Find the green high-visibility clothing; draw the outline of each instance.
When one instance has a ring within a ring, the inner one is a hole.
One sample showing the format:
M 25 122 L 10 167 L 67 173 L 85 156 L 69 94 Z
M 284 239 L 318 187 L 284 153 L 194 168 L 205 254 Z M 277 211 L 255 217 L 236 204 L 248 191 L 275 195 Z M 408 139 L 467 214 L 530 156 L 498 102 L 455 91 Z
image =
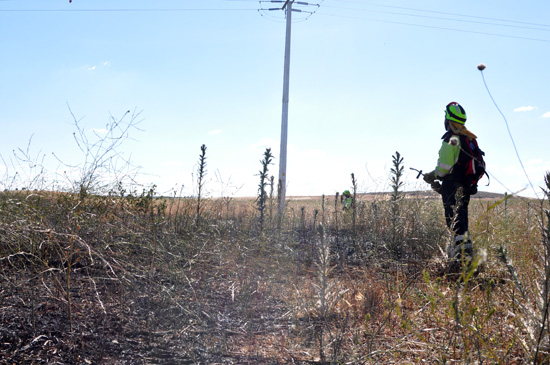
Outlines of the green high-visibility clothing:
M 461 149 L 460 138 L 458 135 L 452 135 L 448 142 L 443 141 L 441 147 L 439 151 L 439 156 L 436 168 L 435 169 L 436 177 L 441 178 L 445 176 L 450 173 L 453 167 L 456 163 L 458 161 Z
M 343 209 L 346 210 L 351 208 L 352 206 L 352 197 L 347 197 L 342 201 L 343 205 Z

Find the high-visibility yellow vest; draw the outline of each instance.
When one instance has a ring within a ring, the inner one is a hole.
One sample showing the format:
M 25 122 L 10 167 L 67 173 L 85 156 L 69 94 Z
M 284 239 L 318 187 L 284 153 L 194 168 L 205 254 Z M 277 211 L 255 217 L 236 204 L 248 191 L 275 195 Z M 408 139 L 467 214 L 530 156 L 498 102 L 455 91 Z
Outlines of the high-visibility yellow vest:
M 452 135 L 448 141 L 443 140 L 441 147 L 439 151 L 439 156 L 436 168 L 435 167 L 436 176 L 441 178 L 449 174 L 459 158 L 461 148 L 460 137 L 457 135 Z

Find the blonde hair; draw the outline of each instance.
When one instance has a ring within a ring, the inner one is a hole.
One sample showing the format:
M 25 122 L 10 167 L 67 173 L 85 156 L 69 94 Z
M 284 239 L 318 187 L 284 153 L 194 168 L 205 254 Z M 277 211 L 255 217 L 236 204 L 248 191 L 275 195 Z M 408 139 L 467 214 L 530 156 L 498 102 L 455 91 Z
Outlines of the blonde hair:
M 448 119 L 446 119 L 446 121 L 451 129 L 453 133 L 466 136 L 469 140 L 478 138 L 477 137 L 477 136 L 470 131 L 463 125 L 461 124 Z

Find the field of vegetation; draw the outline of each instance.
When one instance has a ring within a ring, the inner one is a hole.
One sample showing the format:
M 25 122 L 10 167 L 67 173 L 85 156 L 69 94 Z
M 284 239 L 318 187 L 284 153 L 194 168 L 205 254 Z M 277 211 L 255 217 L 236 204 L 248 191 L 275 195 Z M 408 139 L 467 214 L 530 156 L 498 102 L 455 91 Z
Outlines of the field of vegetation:
M 477 269 L 450 276 L 445 268 L 444 253 L 449 234 L 444 224 L 441 202 L 436 197 L 416 196 L 399 192 L 399 160 L 393 176 L 394 191 L 384 195 L 355 195 L 355 203 L 350 211 L 343 211 L 338 196 L 288 200 L 283 218 L 279 218 L 273 191 L 257 198 L 156 198 L 154 189 L 135 192 L 120 190 L 101 195 L 80 192 L 6 191 L 0 194 L 0 359 L 1 363 L 96 364 L 351 363 L 547 363 L 550 358 L 548 317 L 550 278 L 550 247 L 547 202 L 511 197 L 499 199 L 473 199 L 471 207 L 471 233 L 475 241 Z
M 160 197 L 153 187 L 129 191 L 121 181 L 102 183 L 102 168 L 110 167 L 118 145 L 129 129 L 112 122 L 109 137 L 90 144 L 79 127 L 75 136 L 84 153 L 81 178 L 71 189 L 40 188 L 45 174 L 38 170 L 25 189 L 5 189 L 0 196 L 0 364 L 292 364 L 459 363 L 550 363 L 550 225 L 549 221 L 550 173 L 545 177 L 544 200 L 477 194 L 470 204 L 470 229 L 476 253 L 472 266 L 450 273 L 444 255 L 450 236 L 445 224 L 439 195 L 402 192 L 403 158 L 396 152 L 390 174 L 391 191 L 385 194 L 359 194 L 353 173 L 350 186 L 355 200 L 350 210 L 343 211 L 339 196 L 290 198 L 279 215 L 275 185 L 269 172 L 272 156 L 268 148 L 261 163 L 257 198 L 205 197 L 206 147 L 202 145 L 197 172 L 197 195 Z M 1 181 L 7 187 L 17 176 Z

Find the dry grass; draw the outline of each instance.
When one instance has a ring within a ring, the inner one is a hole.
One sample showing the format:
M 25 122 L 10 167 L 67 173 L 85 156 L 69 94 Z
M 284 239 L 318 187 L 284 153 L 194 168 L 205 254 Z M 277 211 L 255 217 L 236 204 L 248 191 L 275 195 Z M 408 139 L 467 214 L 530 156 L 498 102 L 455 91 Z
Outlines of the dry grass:
M 254 199 L 201 199 L 201 221 L 195 221 L 196 201 L 192 199 L 154 199 L 149 196 L 104 197 L 38 192 L 5 192 L 0 195 L 0 261 L 2 281 L 0 292 L 0 358 L 2 363 L 91 363 L 116 364 L 191 363 L 446 363 L 515 363 L 548 361 L 545 344 L 548 337 L 547 325 L 536 360 L 527 322 L 526 304 L 534 308 L 540 278 L 541 205 L 517 199 L 494 205 L 495 199 L 472 201 L 471 228 L 478 249 L 489 253 L 480 274 L 460 280 L 446 276 L 441 252 L 447 238 L 440 201 L 416 195 L 400 201 L 402 237 L 396 238 L 389 229 L 391 205 L 383 195 L 362 196 L 358 205 L 356 227 L 332 196 L 290 198 L 281 230 L 277 230 L 275 211 L 267 206 L 264 228 L 260 231 Z M 500 246 L 506 246 L 525 291 L 523 298 L 496 253 Z M 388 248 L 391 242 L 401 250 L 399 259 Z

